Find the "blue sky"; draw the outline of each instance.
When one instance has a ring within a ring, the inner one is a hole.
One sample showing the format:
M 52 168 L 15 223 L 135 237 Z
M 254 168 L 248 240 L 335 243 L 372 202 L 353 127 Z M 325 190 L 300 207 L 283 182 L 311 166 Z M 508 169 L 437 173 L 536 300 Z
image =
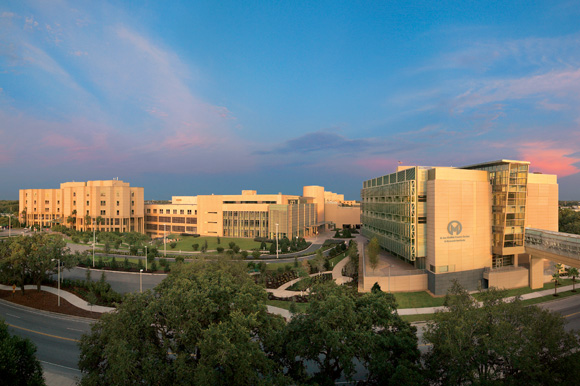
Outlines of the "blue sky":
M 298 1 L 142 1 L 19 1 L 2 2 L 0 15 L 0 198 L 16 199 L 20 188 L 53 188 L 66 181 L 117 178 L 145 188 L 146 199 L 168 199 L 171 195 L 230 194 L 249 188 L 265 193 L 300 194 L 302 185 L 317 184 L 357 200 L 363 180 L 392 172 L 399 162 L 410 165 L 458 166 L 502 158 L 530 160 L 532 171 L 559 174 L 561 199 L 580 199 L 580 1 L 511 2 L 419 1 L 412 2 Z

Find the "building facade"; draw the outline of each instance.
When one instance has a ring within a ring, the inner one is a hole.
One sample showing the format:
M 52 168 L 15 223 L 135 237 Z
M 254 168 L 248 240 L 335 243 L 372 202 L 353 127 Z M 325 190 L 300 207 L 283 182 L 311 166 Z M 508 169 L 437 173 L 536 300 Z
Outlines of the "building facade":
M 89 230 L 94 228 L 105 231 L 112 231 L 127 232 L 132 231 L 144 233 L 144 189 L 140 187 L 130 187 L 130 184 L 119 180 L 107 180 L 103 181 L 69 182 L 60 184 L 60 189 L 23 189 L 19 191 L 19 209 L 21 220 L 25 221 L 27 225 L 39 225 L 43 227 L 48 227 L 57 224 L 65 225 L 78 230 Z
M 435 294 L 444 294 L 455 279 L 471 291 L 481 287 L 495 286 L 512 287 L 515 283 L 527 285 L 528 271 L 525 266 L 529 260 L 524 248 L 525 227 L 532 227 L 549 230 L 557 230 L 558 206 L 558 187 L 555 175 L 529 174 L 529 163 L 522 161 L 500 160 L 460 168 L 440 167 L 398 167 L 398 172 L 365 181 L 361 192 L 362 202 L 362 234 L 369 238 L 377 237 L 382 248 L 421 269 L 425 269 L 428 276 L 428 289 Z

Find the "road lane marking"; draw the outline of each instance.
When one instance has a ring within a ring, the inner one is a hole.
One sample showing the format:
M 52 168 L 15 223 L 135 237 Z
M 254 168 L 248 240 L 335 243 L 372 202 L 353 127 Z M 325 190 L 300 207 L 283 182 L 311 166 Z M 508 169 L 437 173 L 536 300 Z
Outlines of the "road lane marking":
M 41 335 L 64 340 L 76 342 L 81 342 L 78 340 L 70 338 L 62 337 L 55 335 L 45 333 L 17 326 L 7 323 L 6 324 L 11 327 L 29 332 L 35 333 Z
M 17 318 L 19 319 L 21 317 L 8 313 L 6 314 L 12 317 Z
M 70 330 L 84 333 L 86 331 L 77 329 L 71 328 L 69 328 L 67 327 L 68 330 Z
M 65 366 L 57 364 L 50 362 L 40 360 L 40 362 L 54 366 L 55 366 L 71 370 L 79 372 L 81 371 L 78 369 Z
M 579 312 L 571 313 L 573 314 L 564 315 L 564 318 L 566 318 L 580 314 L 580 310 Z

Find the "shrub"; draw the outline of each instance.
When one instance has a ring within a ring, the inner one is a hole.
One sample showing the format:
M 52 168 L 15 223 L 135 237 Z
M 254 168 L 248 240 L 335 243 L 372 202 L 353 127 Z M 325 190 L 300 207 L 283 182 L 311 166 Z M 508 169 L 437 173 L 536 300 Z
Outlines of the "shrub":
M 111 269 L 115 270 L 119 267 L 118 266 L 115 256 L 113 256 L 110 264 Z
M 182 256 L 176 256 L 175 259 L 176 263 L 180 264 L 184 262 L 185 258 Z
M 242 259 L 243 257 L 244 259 L 248 257 L 248 252 L 244 250 L 244 251 L 241 252 Z
M 170 243 L 170 245 L 171 249 L 175 249 L 175 248 L 177 245 L 177 243 L 173 241 L 173 242 Z
M 262 241 L 260 246 L 260 250 L 265 250 L 267 249 L 267 245 L 266 242 Z
M 199 249 L 199 244 L 195 243 L 196 244 L 192 244 L 192 248 L 195 252 L 196 251 Z
M 154 260 L 151 264 L 151 271 L 155 272 L 156 270 L 157 272 L 157 262 Z
M 232 249 L 234 252 L 235 253 L 239 253 L 240 251 L 240 247 L 238 245 L 234 245 L 232 248 Z
M 228 244 L 230 249 L 233 249 L 236 244 L 234 243 L 236 242 L 231 241 L 233 242 L 231 242 Z
M 167 260 L 165 258 L 161 258 L 160 260 L 159 258 L 159 263 L 161 267 L 165 267 L 167 264 Z
M 140 269 L 138 270 L 143 269 L 143 263 L 141 259 L 138 259 L 138 261 L 137 268 Z
M 124 260 L 123 267 L 125 270 L 129 270 L 131 267 L 130 263 L 128 259 L 129 258 L 125 258 Z
M 261 252 L 259 251 L 253 251 L 252 253 L 252 257 L 256 259 L 260 257 L 261 256 Z
M 217 252 L 221 254 L 222 252 L 223 254 L 224 248 L 220 246 L 221 247 L 218 247 L 216 248 Z
M 170 264 L 166 264 L 164 268 L 164 272 L 166 273 L 170 272 Z

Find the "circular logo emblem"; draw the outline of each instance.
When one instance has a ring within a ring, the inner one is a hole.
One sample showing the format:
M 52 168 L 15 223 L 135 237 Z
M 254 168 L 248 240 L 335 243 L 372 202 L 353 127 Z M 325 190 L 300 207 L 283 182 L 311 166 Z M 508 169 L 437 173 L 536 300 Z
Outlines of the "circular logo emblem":
M 458 221 L 455 220 L 450 222 L 449 223 L 447 227 L 448 233 L 451 235 L 457 235 L 461 234 L 462 230 L 462 224 Z

